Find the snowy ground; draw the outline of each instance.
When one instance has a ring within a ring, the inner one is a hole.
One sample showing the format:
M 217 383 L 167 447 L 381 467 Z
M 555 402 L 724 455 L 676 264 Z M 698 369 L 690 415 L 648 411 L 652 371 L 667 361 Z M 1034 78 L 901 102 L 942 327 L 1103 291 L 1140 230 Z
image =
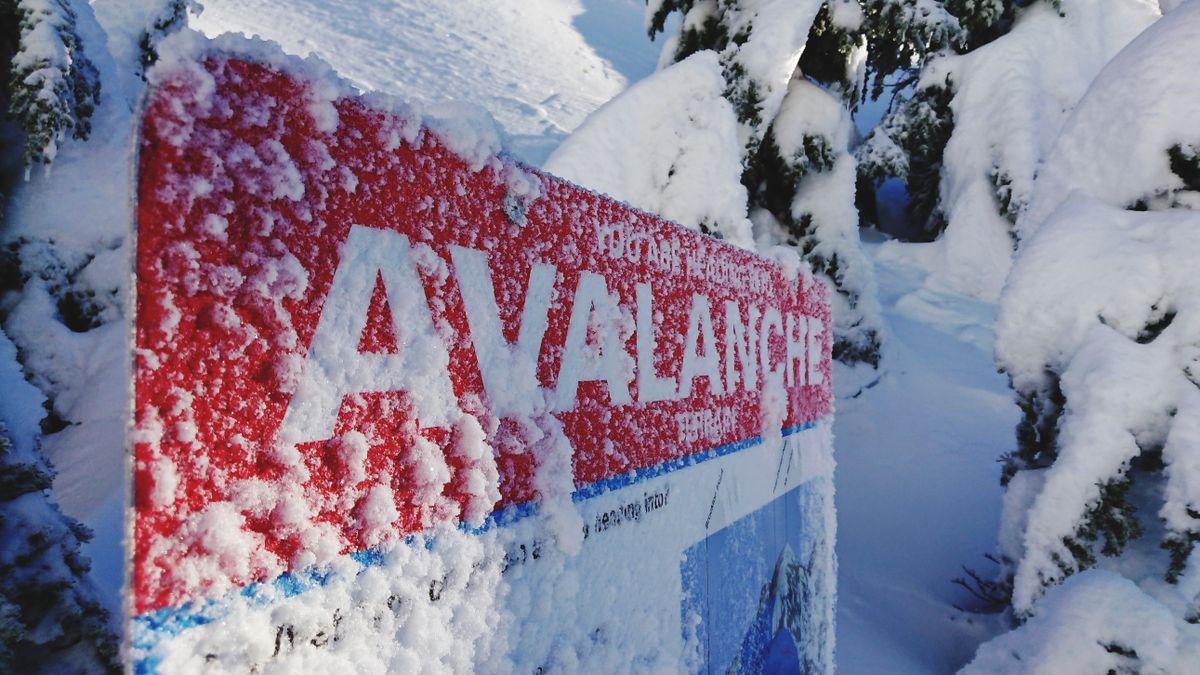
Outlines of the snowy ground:
M 951 581 L 966 563 L 986 574 L 992 571 L 982 554 L 994 551 L 1000 504 L 997 458 L 1004 449 L 995 439 L 1010 439 L 1018 415 L 1003 377 L 995 373 L 991 349 L 993 306 L 926 288 L 920 260 L 926 248 L 872 243 L 889 335 L 881 371 L 839 369 L 837 418 L 840 593 L 838 633 L 838 670 L 845 673 L 950 672 L 969 661 L 978 643 L 996 632 L 989 620 L 955 611 L 954 606 L 970 601 Z M 428 3 L 411 0 L 338 8 L 325 0 L 208 0 L 196 27 L 210 34 L 231 31 L 262 35 L 296 54 L 316 53 L 357 85 L 432 104 L 450 101 L 473 103 L 487 109 L 509 133 L 512 152 L 537 165 L 594 109 L 653 70 L 659 49 L 644 37 L 642 0 L 531 0 L 521 3 L 468 2 Z
M 428 104 L 452 102 L 477 104 L 490 112 L 509 134 L 510 149 L 525 161 L 537 166 L 592 111 L 632 83 L 653 72 L 658 52 L 641 27 L 644 5 L 640 0 L 523 0 L 519 2 L 393 0 L 385 3 L 332 3 L 327 0 L 208 0 L 194 27 L 212 36 L 227 31 L 258 35 L 279 43 L 288 52 L 301 55 L 317 54 L 345 77 L 366 90 L 378 90 Z
M 868 246 L 876 267 L 888 333 L 881 370 L 839 368 L 834 372 L 839 401 L 835 429 L 838 465 L 836 480 L 839 517 L 839 557 L 838 670 L 844 673 L 951 673 L 971 660 L 976 646 L 996 630 L 990 617 L 961 613 L 954 606 L 970 606 L 971 598 L 952 582 L 965 564 L 988 576 L 995 571 L 983 554 L 994 553 L 1001 499 L 997 458 L 1005 449 L 994 440 L 1010 438 L 1019 415 L 1004 378 L 995 372 L 990 329 L 995 306 L 928 287 L 920 260 L 926 245 L 887 243 Z

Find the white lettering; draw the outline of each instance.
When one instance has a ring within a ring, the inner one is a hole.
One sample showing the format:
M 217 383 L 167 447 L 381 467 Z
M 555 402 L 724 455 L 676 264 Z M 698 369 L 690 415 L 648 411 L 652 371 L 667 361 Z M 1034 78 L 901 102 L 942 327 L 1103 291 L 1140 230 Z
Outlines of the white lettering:
M 733 300 L 725 300 L 726 313 L 725 320 L 725 390 L 733 394 L 740 379 L 744 380 L 744 389 L 751 390 L 757 386 L 757 361 L 753 358 L 754 348 L 753 326 L 747 326 L 742 323 L 740 307 Z M 740 370 L 735 363 L 740 363 Z
M 821 339 L 824 328 L 823 321 L 814 317 L 807 317 L 809 331 L 807 337 L 808 371 L 807 385 L 820 386 L 824 384 L 824 374 L 821 368 L 824 354 L 821 345 Z
M 643 403 L 656 401 L 669 400 L 675 397 L 677 388 L 674 379 L 658 377 L 655 364 L 656 340 L 654 334 L 653 319 L 652 290 L 649 284 L 639 282 L 636 286 L 637 315 L 636 322 L 636 340 L 638 380 L 638 400 Z
M 808 374 L 805 358 L 807 329 L 805 317 L 790 312 L 786 317 L 786 328 L 785 337 L 786 347 L 785 378 L 787 386 L 791 387 L 797 384 L 803 385 Z M 798 361 L 798 367 L 794 364 Z M 796 338 L 798 329 L 799 334 Z
M 606 380 L 611 403 L 622 406 L 631 402 L 627 381 L 623 366 L 623 357 L 627 357 L 620 340 L 617 324 L 618 314 L 615 300 L 608 294 L 604 277 L 590 272 L 582 272 L 577 286 L 555 393 L 557 411 L 565 411 L 574 407 L 579 383 L 585 381 Z M 589 352 L 587 341 L 593 315 L 598 315 L 599 320 L 595 333 L 598 340 L 599 355 Z
M 448 425 L 448 411 L 456 406 L 449 377 L 449 355 L 440 337 L 436 334 L 424 290 L 413 264 L 409 239 L 393 231 L 354 226 L 342 247 L 341 257 L 293 396 L 281 426 L 281 440 L 286 443 L 303 443 L 331 438 L 343 397 L 358 393 L 400 391 L 420 392 L 413 399 L 419 421 L 425 426 Z M 366 324 L 376 281 L 382 276 L 393 329 L 401 349 L 397 354 L 362 354 L 357 351 Z
M 708 377 L 711 394 L 720 396 L 724 393 L 720 376 L 719 355 L 717 351 L 708 298 L 694 293 L 688 319 L 687 335 L 685 339 L 683 359 L 680 375 L 680 386 L 679 397 L 684 399 L 690 396 L 694 379 L 698 377 Z M 703 342 L 702 353 L 698 353 L 701 349 L 701 337 Z
M 781 315 L 778 309 L 773 307 L 768 307 L 764 312 L 759 334 L 760 342 L 760 361 L 765 384 L 769 375 L 771 379 L 781 381 L 783 374 L 783 364 L 779 364 L 778 368 L 771 369 L 770 364 L 770 338 L 773 327 L 776 333 L 782 333 L 783 323 Z
M 456 276 L 463 299 L 475 354 L 479 365 L 485 390 L 496 414 L 503 415 L 518 410 L 536 394 L 538 387 L 536 376 L 537 362 L 548 321 L 548 314 L 556 273 L 554 266 L 540 263 L 532 264 L 516 344 L 509 343 L 503 335 L 492 277 L 485 252 L 459 246 L 449 246 Z

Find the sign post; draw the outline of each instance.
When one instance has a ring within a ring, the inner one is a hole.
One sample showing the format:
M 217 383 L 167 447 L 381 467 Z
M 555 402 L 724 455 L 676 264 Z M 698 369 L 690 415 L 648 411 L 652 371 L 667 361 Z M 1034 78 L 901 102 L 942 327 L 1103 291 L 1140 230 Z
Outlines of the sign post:
M 807 274 L 690 231 L 496 155 L 464 150 L 474 130 L 425 126 L 412 114 L 338 94 L 316 76 L 247 59 L 211 54 L 196 63 L 160 68 L 147 102 L 139 156 L 129 655 L 139 673 L 208 669 L 260 672 L 279 666 L 352 666 L 361 670 L 564 670 L 828 671 L 832 669 L 833 531 L 829 304 L 824 286 Z

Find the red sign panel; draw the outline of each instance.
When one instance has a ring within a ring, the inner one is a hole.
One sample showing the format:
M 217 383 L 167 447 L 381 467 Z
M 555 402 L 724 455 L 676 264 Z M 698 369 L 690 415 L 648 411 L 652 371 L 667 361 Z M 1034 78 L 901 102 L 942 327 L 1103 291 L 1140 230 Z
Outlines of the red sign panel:
M 452 521 L 477 527 L 498 510 L 547 496 L 558 479 L 582 496 L 643 473 L 670 470 L 764 433 L 821 419 L 831 412 L 828 309 L 824 286 L 772 262 L 499 157 L 456 153 L 469 129 L 434 134 L 405 112 L 379 109 L 352 97 L 329 97 L 321 86 L 254 63 L 215 58 L 157 84 L 146 105 L 139 161 L 135 378 L 133 600 L 135 613 L 177 606 Z

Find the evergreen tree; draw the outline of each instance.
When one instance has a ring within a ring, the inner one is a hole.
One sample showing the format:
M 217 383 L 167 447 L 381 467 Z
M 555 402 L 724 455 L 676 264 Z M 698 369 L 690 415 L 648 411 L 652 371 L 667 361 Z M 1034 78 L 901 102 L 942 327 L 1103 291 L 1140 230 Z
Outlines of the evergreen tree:
M 158 60 L 157 46 L 164 38 L 178 31 L 186 26 L 189 11 L 197 15 L 203 9 L 197 0 L 153 0 L 156 6 L 149 10 L 146 28 L 142 32 L 139 42 L 143 70 L 152 65 Z
M 823 107 L 813 89 L 780 84 L 779 68 L 793 79 L 814 82 L 852 111 L 864 100 L 893 92 L 893 109 L 857 152 L 859 179 L 843 187 L 852 193 L 892 177 L 904 179 L 910 195 L 910 214 L 932 240 L 946 227 L 939 196 L 943 151 L 955 125 L 950 104 L 955 92 L 950 77 L 917 86 L 931 57 L 973 50 L 1006 33 L 1021 2 L 995 0 L 812 0 L 815 13 L 794 9 L 790 18 L 759 0 L 649 0 L 648 29 L 652 37 L 664 31 L 671 14 L 681 15 L 678 32 L 664 45 L 665 59 L 679 61 L 705 48 L 720 53 L 727 85 L 725 94 L 741 121 L 744 146 L 742 161 L 743 178 L 757 230 L 776 230 L 819 272 L 829 277 L 839 297 L 835 312 L 835 354 L 840 360 L 878 362 L 879 325 L 873 305 L 873 284 L 867 262 L 839 212 L 818 208 L 811 194 L 814 184 L 832 188 L 831 177 L 856 162 L 845 155 L 853 135 L 836 123 L 812 125 L 801 115 L 781 115 L 792 106 Z M 762 34 L 778 41 L 780 20 L 806 21 L 795 44 L 764 51 Z M 993 176 L 1000 210 L 1014 214 L 1019 207 L 1002 171 Z M 775 58 L 774 67 L 763 67 L 764 52 Z M 791 129 L 780 128 L 780 116 L 790 118 Z M 916 86 L 907 99 L 895 96 Z M 799 95 L 805 100 L 789 103 L 788 96 Z M 869 195 L 858 195 L 859 203 L 870 203 Z
M 0 421 L 0 671 L 30 673 L 117 672 L 117 639 L 108 626 L 108 612 L 102 607 L 87 576 L 91 565 L 79 549 L 92 536 L 85 526 L 62 514 L 49 495 L 53 472 L 41 454 L 20 453 L 9 439 L 7 428 Z
M 900 102 L 867 137 L 856 151 L 860 175 L 876 188 L 887 178 L 896 178 L 904 181 L 909 199 L 908 210 L 911 222 L 922 230 L 931 241 L 945 229 L 946 220 L 939 207 L 939 185 L 944 150 L 954 127 L 953 112 L 950 107 L 954 92 L 952 80 L 948 77 L 943 83 L 930 85 L 916 90 L 911 97 Z
M 870 97 L 879 98 L 889 88 L 893 93 L 888 112 L 856 151 L 861 178 L 877 187 L 889 177 L 904 181 L 909 198 L 908 215 L 929 241 L 938 237 L 948 224 L 941 207 L 940 184 L 944 149 L 954 130 L 954 115 L 950 105 L 956 93 L 952 76 L 928 77 L 929 66 L 937 56 L 968 53 L 993 41 L 1009 31 L 1019 8 L 1030 4 L 1032 0 L 943 0 L 933 10 L 915 0 L 892 1 L 868 0 L 867 36 L 871 46 L 867 66 L 871 74 Z M 1010 178 L 999 168 L 991 174 L 998 212 L 1014 223 L 1021 203 L 1014 199 Z M 1040 0 L 1057 8 L 1060 0 Z
M 1157 18 L 1102 69 L 1067 121 L 1039 169 L 1030 203 L 1020 214 L 1024 235 L 1001 299 L 996 342 L 997 363 L 1009 377 L 1021 411 L 1015 451 L 1003 457 L 1002 483 L 1007 486 L 1001 552 L 1013 584 L 1012 608 L 1019 619 L 1041 612 L 1044 591 L 1081 571 L 1104 565 L 1146 588 L 1158 584 L 1154 596 L 1188 621 L 1200 620 L 1194 587 L 1182 582 L 1200 560 L 1195 553 L 1200 537 L 1200 398 L 1196 368 L 1198 352 L 1195 265 L 1200 246 L 1196 227 L 1200 222 L 1200 142 L 1196 141 L 1194 91 L 1185 86 L 1199 62 L 1191 40 L 1200 24 L 1200 6 L 1191 5 Z
M 811 108 L 831 109 L 823 99 L 852 100 L 858 95 L 849 63 L 862 42 L 856 31 L 862 15 L 854 1 L 796 3 L 786 11 L 757 0 L 664 0 L 650 7 L 648 27 L 651 37 L 664 30 L 667 18 L 674 12 L 683 14 L 679 31 L 664 47 L 669 59 L 677 61 L 705 48 L 719 53 L 726 82 L 725 96 L 736 112 L 743 132 L 742 179 L 749 196 L 748 209 L 759 231 L 797 248 L 817 273 L 827 276 L 838 297 L 835 301 L 835 357 L 846 362 L 879 363 L 880 327 L 872 271 L 857 239 L 857 214 L 853 211 L 854 185 L 853 159 L 848 153 L 850 129 L 849 114 L 813 116 Z M 808 42 L 817 54 L 827 50 L 833 57 L 807 61 L 819 77 L 828 77 L 825 90 L 810 86 L 802 65 Z M 845 195 L 849 210 L 832 207 L 807 189 L 819 184 Z M 792 31 L 777 31 L 780 21 L 796 23 Z
M 84 46 L 76 30 L 76 14 L 69 0 L 2 0 L 0 4 L 0 28 L 4 33 L 4 45 L 12 51 L 6 55 L 9 69 L 7 75 L 8 114 L 19 124 L 25 135 L 24 161 L 27 167 L 35 163 L 50 164 L 56 156 L 59 143 L 66 134 L 84 140 L 91 131 L 90 118 L 99 102 L 100 84 L 97 70 L 86 56 Z

